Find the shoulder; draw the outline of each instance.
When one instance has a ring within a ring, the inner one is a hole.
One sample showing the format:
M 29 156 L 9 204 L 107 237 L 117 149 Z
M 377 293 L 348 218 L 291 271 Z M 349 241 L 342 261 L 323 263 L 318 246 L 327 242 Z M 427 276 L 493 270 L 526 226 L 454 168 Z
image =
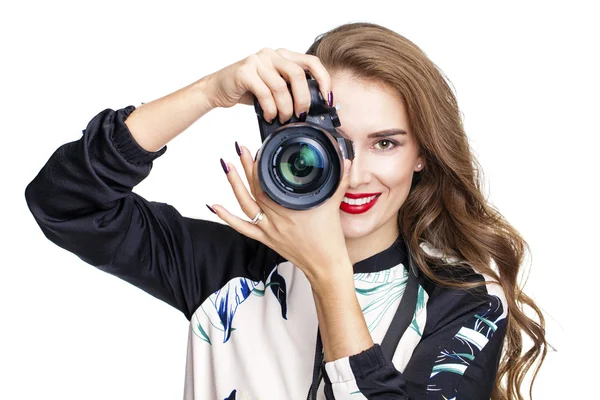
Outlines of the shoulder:
M 439 259 L 435 276 L 441 276 L 442 280 L 459 278 L 463 282 L 482 284 L 474 288 L 459 288 L 437 284 L 421 274 L 419 280 L 426 293 L 426 304 L 423 309 L 425 322 L 420 342 L 404 372 L 409 385 L 413 390 L 448 398 L 489 398 L 500 358 L 507 327 L 507 306 L 506 297 L 499 283 L 480 271 L 470 268 L 456 258 L 447 256 L 427 243 L 423 243 L 421 247 L 429 256 Z
M 440 285 L 425 277 L 421 278 L 422 285 L 428 295 L 428 322 L 436 321 L 442 325 L 456 319 L 477 319 L 480 313 L 484 310 L 486 315 L 496 321 L 507 318 L 508 305 L 505 293 L 499 282 L 487 274 L 468 265 L 456 257 L 448 256 L 427 242 L 422 242 L 420 246 L 426 254 L 441 261 L 435 273 L 443 279 L 447 278 L 466 283 L 482 283 L 478 287 L 466 289 Z M 496 266 L 492 259 L 491 269 L 497 272 Z

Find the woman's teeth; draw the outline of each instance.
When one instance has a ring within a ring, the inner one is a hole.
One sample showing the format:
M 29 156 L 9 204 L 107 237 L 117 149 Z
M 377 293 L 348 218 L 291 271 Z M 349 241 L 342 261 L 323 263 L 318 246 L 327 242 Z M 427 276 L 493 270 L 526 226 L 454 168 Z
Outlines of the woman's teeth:
M 374 196 L 358 199 L 350 199 L 346 197 L 343 198 L 343 202 L 344 202 L 351 205 L 362 205 L 370 202 L 376 198 L 377 197 L 376 195 Z

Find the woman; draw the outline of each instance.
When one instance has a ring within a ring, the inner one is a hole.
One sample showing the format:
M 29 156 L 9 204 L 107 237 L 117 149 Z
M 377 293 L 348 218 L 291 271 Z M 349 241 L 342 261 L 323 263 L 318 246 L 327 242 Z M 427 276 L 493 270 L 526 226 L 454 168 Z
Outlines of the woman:
M 26 190 L 27 203 L 47 238 L 100 269 L 124 279 L 181 310 L 190 321 L 185 398 L 210 399 L 260 398 L 479 399 L 522 399 L 520 387 L 526 372 L 546 355 L 543 316 L 515 282 L 527 243 L 486 201 L 480 190 L 475 158 L 471 154 L 454 95 L 435 65 L 412 42 L 389 30 L 373 24 L 347 24 L 320 36 L 306 54 L 266 49 L 164 97 L 141 106 L 100 112 L 88 125 L 81 139 L 61 146 Z M 213 108 L 252 103 L 255 94 L 267 120 L 288 121 L 293 115 L 305 119 L 310 106 L 306 72 L 317 80 L 323 98 L 338 109 L 341 135 L 353 141 L 355 156 L 351 163 L 346 159 L 344 175 L 334 196 L 317 208 L 297 212 L 274 203 L 261 189 L 252 155 L 247 148 L 234 144 L 250 186 L 247 190 L 233 164 L 220 163 L 249 222 L 233 215 L 220 205 L 206 206 L 229 225 L 185 218 L 168 204 L 149 202 L 131 190 L 150 173 L 153 160 L 165 153 L 168 142 Z M 407 323 L 397 343 L 387 337 L 398 330 L 397 317 Z M 522 330 L 533 340 L 533 347 L 522 356 Z M 532 307 L 541 322 L 532 321 L 520 309 L 523 304 Z

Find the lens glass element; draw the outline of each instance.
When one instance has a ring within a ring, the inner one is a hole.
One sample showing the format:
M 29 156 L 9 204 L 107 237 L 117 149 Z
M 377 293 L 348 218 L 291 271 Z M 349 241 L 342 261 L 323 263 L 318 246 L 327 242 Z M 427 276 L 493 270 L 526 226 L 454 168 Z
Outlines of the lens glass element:
M 308 190 L 310 185 L 321 177 L 324 167 L 324 162 L 322 154 L 311 144 L 304 142 L 296 142 L 286 147 L 281 153 L 277 165 L 281 177 L 290 185 L 298 188 L 302 187 L 303 189 Z

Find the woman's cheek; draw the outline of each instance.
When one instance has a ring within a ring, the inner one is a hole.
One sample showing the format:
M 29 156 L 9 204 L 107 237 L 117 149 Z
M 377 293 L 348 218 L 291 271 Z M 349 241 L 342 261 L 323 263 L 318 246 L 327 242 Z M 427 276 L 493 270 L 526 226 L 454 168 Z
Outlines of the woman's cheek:
M 381 182 L 392 190 L 395 187 L 402 186 L 408 182 L 409 185 L 412 181 L 412 167 L 408 165 L 408 163 L 399 158 L 390 158 L 391 159 L 384 161 L 380 160 L 379 165 L 380 169 L 379 174 Z

